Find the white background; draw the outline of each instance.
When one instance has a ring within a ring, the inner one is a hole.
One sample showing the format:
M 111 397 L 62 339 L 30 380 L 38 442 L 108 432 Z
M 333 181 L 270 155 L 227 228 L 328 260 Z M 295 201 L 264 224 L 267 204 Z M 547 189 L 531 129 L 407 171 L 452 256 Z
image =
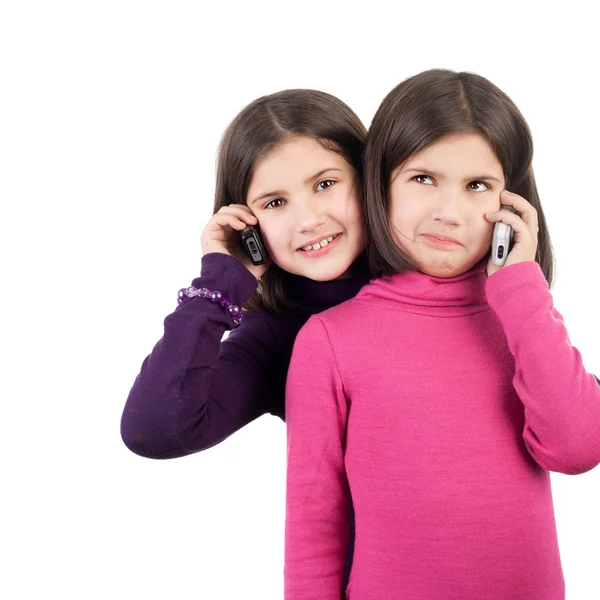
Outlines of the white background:
M 600 373 L 597 277 L 600 210 L 598 178 L 598 30 L 585 2 L 568 2 L 556 11 L 551 2 L 474 3 L 330 2 L 240 2 L 106 1 L 2 2 L 0 12 L 0 173 L 2 268 L 2 410 L 0 440 L 2 455 L 2 572 L 0 596 L 11 599 L 53 598 L 176 599 L 282 599 L 285 445 L 285 426 L 274 417 L 264 417 L 207 453 L 164 462 L 139 458 L 124 448 L 119 435 L 120 413 L 142 361 L 162 334 L 162 319 L 175 308 L 177 291 L 200 272 L 200 232 L 211 213 L 216 148 L 225 126 L 245 104 L 262 95 L 291 87 L 322 88 L 349 103 L 368 126 L 381 98 L 403 78 L 434 66 L 479 72 L 514 98 L 531 126 L 536 146 L 535 170 L 557 255 L 555 301 L 589 370 Z M 569 600 L 600 599 L 600 469 L 580 476 L 552 475 L 558 532 Z

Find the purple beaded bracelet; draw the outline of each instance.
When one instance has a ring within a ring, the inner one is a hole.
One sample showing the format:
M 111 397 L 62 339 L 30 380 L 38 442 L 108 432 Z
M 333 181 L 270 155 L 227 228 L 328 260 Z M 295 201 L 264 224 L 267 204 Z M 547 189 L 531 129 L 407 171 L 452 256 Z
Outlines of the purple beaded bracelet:
M 198 289 L 191 285 L 190 287 L 179 290 L 178 295 L 178 304 L 182 303 L 186 297 L 191 298 L 197 296 L 207 298 L 214 303 L 219 303 L 228 313 L 232 318 L 235 326 L 238 327 L 242 320 L 242 312 L 240 307 L 230 302 L 220 291 L 203 288 Z

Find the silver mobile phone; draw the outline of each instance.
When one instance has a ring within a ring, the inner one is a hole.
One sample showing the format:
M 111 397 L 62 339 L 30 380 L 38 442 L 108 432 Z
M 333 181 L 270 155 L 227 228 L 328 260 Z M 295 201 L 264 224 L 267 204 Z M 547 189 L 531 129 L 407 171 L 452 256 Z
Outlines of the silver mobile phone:
M 251 260 L 253 265 L 260 265 L 266 263 L 268 257 L 263 240 L 258 229 L 251 226 L 249 226 L 240 232 L 240 236 L 244 247 Z
M 504 266 L 507 257 L 512 247 L 514 233 L 512 227 L 502 222 L 496 222 L 494 228 L 492 242 L 492 264 L 498 266 Z M 506 205 L 501 205 L 500 209 L 510 211 L 516 214 L 518 212 L 513 207 Z

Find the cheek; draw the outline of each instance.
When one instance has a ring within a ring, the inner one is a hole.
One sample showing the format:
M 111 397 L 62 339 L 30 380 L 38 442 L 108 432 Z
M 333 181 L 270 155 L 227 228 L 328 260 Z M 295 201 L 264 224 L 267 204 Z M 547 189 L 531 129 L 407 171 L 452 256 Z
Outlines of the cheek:
M 483 213 L 478 213 L 471 224 L 470 228 L 469 228 L 472 233 L 471 238 L 473 244 L 478 247 L 485 248 L 491 244 L 491 238 L 493 231 L 494 224 L 486 220 Z
M 268 218 L 259 219 L 259 223 L 262 237 L 268 252 L 273 258 L 277 258 L 277 255 L 281 250 L 285 236 L 286 229 L 280 226 Z
M 337 192 L 335 196 L 331 196 L 326 200 L 328 208 L 326 209 L 327 217 L 335 221 L 347 230 L 351 230 L 362 229 L 364 221 L 360 199 L 357 193 L 340 188 Z
M 394 225 L 399 228 L 404 229 L 414 229 L 418 224 L 429 216 L 433 197 L 432 192 L 435 192 L 428 186 L 424 186 L 411 185 L 401 182 L 397 182 L 391 186 L 390 195 L 389 212 Z
M 391 219 L 393 226 L 405 233 L 412 233 L 422 219 L 423 217 L 419 208 L 419 202 L 414 202 L 406 201 L 406 199 L 398 199 L 391 204 Z
M 353 197 L 355 198 L 351 198 L 347 205 L 347 216 L 348 226 L 351 228 L 362 229 L 364 225 L 364 221 L 363 216 L 362 207 L 358 197 Z

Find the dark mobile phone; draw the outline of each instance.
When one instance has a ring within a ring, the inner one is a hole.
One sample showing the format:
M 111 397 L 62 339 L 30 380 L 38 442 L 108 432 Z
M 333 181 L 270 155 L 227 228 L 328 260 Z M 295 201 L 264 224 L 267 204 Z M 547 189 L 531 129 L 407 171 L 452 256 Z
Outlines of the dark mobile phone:
M 241 239 L 246 252 L 251 260 L 253 265 L 260 265 L 266 263 L 268 257 L 263 240 L 258 229 L 248 225 L 244 230 L 240 232 Z
M 498 266 L 504 266 L 506 259 L 512 248 L 513 238 L 514 234 L 511 226 L 501 222 L 497 222 L 494 227 L 492 242 L 492 264 Z M 510 211 L 516 214 L 517 212 L 515 208 L 505 205 L 501 205 L 500 209 Z

